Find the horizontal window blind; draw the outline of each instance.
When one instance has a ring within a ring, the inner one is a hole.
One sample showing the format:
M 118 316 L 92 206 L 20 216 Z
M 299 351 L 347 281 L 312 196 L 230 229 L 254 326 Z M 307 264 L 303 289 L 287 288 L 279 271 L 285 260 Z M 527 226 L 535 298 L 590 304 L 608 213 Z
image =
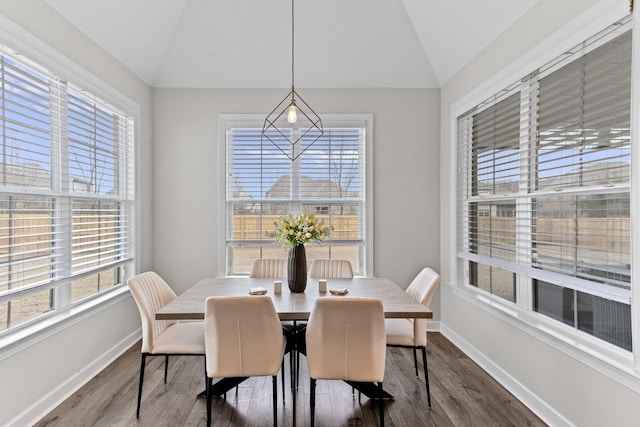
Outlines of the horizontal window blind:
M 629 31 L 544 77 L 539 80 L 538 105 L 538 137 L 535 142 L 536 180 L 529 185 L 536 190 L 556 190 L 568 188 L 607 185 L 621 183 L 628 184 L 630 167 L 631 32 Z
M 45 283 L 53 277 L 61 265 L 60 255 L 56 253 L 55 248 L 63 244 L 62 237 L 56 232 L 55 225 L 57 221 L 54 198 L 48 197 L 0 194 L 0 293 L 10 289 Z
M 563 282 L 562 277 L 569 277 L 568 286 L 590 293 L 602 295 L 614 294 L 627 303 L 630 294 L 613 291 L 609 287 L 630 290 L 630 139 L 631 37 L 629 19 L 623 24 L 614 26 L 541 68 L 458 118 L 458 249 L 461 257 L 536 277 Z
M 17 54 L 7 46 L 0 47 L 0 332 L 74 302 L 59 290 L 79 278 L 88 284 L 104 270 L 114 276 L 114 268 L 132 259 L 131 243 L 134 193 L 134 120 L 104 100 L 31 61 L 23 54 Z M 82 289 L 82 298 L 103 289 L 96 286 L 94 291 Z M 121 277 L 113 277 L 112 284 L 122 284 Z
M 110 265 L 118 261 L 129 258 L 129 221 L 126 214 L 126 210 L 122 209 L 118 201 L 99 201 L 88 199 L 74 199 L 72 205 L 72 265 L 73 273 L 78 273 L 97 268 Z
M 118 190 L 119 142 L 126 136 L 127 128 L 118 126 L 118 115 L 104 109 L 98 104 L 76 92 L 70 90 L 68 97 L 68 110 L 69 172 L 72 185 L 71 191 L 93 193 L 105 195 L 117 194 Z
M 227 182 L 227 199 L 232 200 L 295 200 L 307 199 L 332 201 L 357 200 L 363 198 L 363 151 L 364 129 L 325 129 L 324 135 L 313 144 L 300 158 L 300 162 L 293 162 L 282 154 L 280 150 L 268 141 L 264 141 L 260 136 L 261 129 L 230 129 L 228 133 Z M 295 130 L 288 129 L 288 138 L 296 138 Z M 298 179 L 291 178 L 299 175 Z
M 2 95 L 0 99 L 2 112 L 2 124 L 0 131 L 3 142 L 2 161 L 0 165 L 2 172 L 2 185 L 40 189 L 51 189 L 52 183 L 51 168 L 52 152 L 51 135 L 53 128 L 51 107 L 57 100 L 50 90 L 49 83 L 51 77 L 16 61 L 10 56 L 2 55 L 0 62 L 0 78 L 2 82 Z
M 226 132 L 226 165 L 227 247 L 274 246 L 276 241 L 269 235 L 273 228 L 273 223 L 280 216 L 292 212 L 302 212 L 319 216 L 330 226 L 331 232 L 321 245 L 350 245 L 350 256 L 355 257 L 354 266 L 361 263 L 363 258 L 360 248 L 364 248 L 365 180 L 365 125 L 361 127 L 325 127 L 323 135 L 308 147 L 308 141 L 317 139 L 318 135 L 314 130 L 300 136 L 300 129 L 286 128 L 271 132 L 270 139 L 278 141 L 278 147 L 266 138 L 261 137 L 262 128 L 228 128 Z M 280 149 L 301 137 L 299 144 L 307 148 L 295 161 L 291 161 Z M 237 259 L 241 256 L 239 248 L 228 257 L 236 258 L 227 265 L 234 272 L 238 263 Z
M 520 93 L 516 92 L 507 98 L 489 107 L 473 116 L 471 169 L 472 181 L 472 195 L 500 194 L 517 191 L 520 172 L 520 166 L 519 162 L 520 116 L 519 106 L 520 102 Z
M 614 286 L 630 289 L 630 111 L 631 89 L 631 31 L 627 32 L 592 50 L 540 79 L 538 90 L 538 138 L 531 144 L 536 146 L 535 154 L 531 160 L 536 170 L 536 181 L 530 183 L 534 195 L 533 204 L 532 266 Z M 573 190 L 577 193 L 564 196 L 548 193 L 550 189 L 556 192 Z M 618 186 L 625 191 L 612 192 L 612 186 Z

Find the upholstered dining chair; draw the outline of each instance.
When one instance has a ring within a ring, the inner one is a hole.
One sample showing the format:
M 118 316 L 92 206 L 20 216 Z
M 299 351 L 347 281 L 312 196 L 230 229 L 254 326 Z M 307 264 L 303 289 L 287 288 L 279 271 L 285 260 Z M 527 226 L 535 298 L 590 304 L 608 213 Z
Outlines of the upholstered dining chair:
M 287 277 L 287 259 L 258 258 L 253 261 L 250 273 L 250 278 L 272 278 L 274 279 Z M 291 321 L 282 322 L 282 327 L 288 339 L 286 352 L 290 354 L 291 378 L 292 389 L 294 385 L 294 362 L 293 358 L 295 353 L 294 336 L 298 331 L 297 322 Z M 284 374 L 282 377 L 282 386 L 284 391 Z
M 211 426 L 211 411 L 213 378 L 265 376 L 272 376 L 273 398 L 273 425 L 277 426 L 277 374 L 283 361 L 284 347 L 284 339 L 280 321 L 270 296 L 224 296 L 207 298 L 205 307 L 204 334 L 206 357 L 205 362 L 206 370 L 207 426 Z
M 250 277 L 255 278 L 287 278 L 287 259 L 279 259 L 261 258 L 254 260 L 250 274 Z
M 426 319 L 385 319 L 386 335 L 387 345 L 391 347 L 413 348 L 414 363 L 416 376 L 418 379 L 418 366 L 416 350 L 421 348 L 423 364 L 428 406 L 431 407 L 426 348 L 427 342 L 426 323 Z M 407 293 L 422 304 L 428 307 L 440 283 L 440 275 L 430 268 L 424 268 L 414 279 L 406 290 Z
M 314 278 L 328 279 L 337 278 L 353 278 L 353 270 L 350 261 L 339 259 L 315 259 L 312 263 L 310 268 L 309 277 Z
M 167 383 L 168 361 L 170 356 L 200 356 L 204 357 L 205 353 L 203 322 L 197 322 L 179 323 L 175 321 L 163 320 L 155 320 L 155 315 L 158 310 L 176 298 L 176 295 L 166 282 L 156 273 L 151 270 L 137 275 L 129 279 L 127 283 L 140 312 L 142 324 L 142 337 L 141 360 L 136 416 L 139 418 L 146 360 L 146 356 L 165 356 L 164 382 Z
M 383 304 L 381 300 L 376 298 L 330 297 L 320 297 L 316 302 L 311 312 L 306 331 L 306 342 L 307 360 L 310 377 L 310 404 L 311 426 L 314 426 L 315 410 L 316 380 L 341 380 L 359 382 L 376 382 L 378 386 L 379 412 L 380 425 L 384 426 L 383 395 L 383 383 L 385 366 L 386 348 Z

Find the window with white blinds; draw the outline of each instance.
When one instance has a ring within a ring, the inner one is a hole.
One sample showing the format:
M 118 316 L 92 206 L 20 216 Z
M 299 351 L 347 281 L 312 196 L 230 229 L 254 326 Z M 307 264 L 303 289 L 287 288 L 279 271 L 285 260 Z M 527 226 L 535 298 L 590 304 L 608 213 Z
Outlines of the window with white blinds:
M 5 46 L 0 46 L 0 333 L 22 325 L 30 324 L 75 302 L 122 283 L 122 266 L 132 260 L 131 241 L 133 202 L 133 158 L 134 120 L 108 103 Z
M 516 283 L 519 275 L 532 281 L 534 299 L 532 309 L 624 348 L 631 350 L 630 315 L 630 251 L 630 185 L 631 21 L 627 18 L 540 68 L 458 118 L 458 248 L 460 259 L 464 261 L 469 283 L 513 302 L 517 301 Z
M 287 254 L 283 248 L 278 247 L 270 234 L 274 227 L 273 223 L 282 215 L 292 212 L 312 213 L 325 220 L 331 230 L 328 238 L 318 244 L 307 245 L 307 259 L 310 263 L 314 258 L 337 258 L 350 260 L 357 274 L 363 274 L 365 255 L 365 124 L 346 127 L 325 127 L 324 134 L 293 162 L 281 150 L 266 138 L 261 138 L 262 123 L 255 122 L 255 127 L 226 127 L 226 197 L 227 273 L 232 274 L 244 274 L 250 271 L 251 264 L 255 258 L 286 258 Z M 283 147 L 299 137 L 297 128 L 283 129 L 281 135 L 272 134 L 272 139 L 278 137 L 283 140 Z M 310 132 L 302 139 L 309 138 L 314 139 L 318 136 Z

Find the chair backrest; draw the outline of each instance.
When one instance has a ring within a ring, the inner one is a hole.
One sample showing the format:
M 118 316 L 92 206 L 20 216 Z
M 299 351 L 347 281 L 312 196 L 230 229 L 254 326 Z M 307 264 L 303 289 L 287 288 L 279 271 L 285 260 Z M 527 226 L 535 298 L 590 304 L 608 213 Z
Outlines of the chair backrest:
M 155 320 L 155 315 L 158 310 L 176 298 L 176 294 L 162 278 L 156 273 L 152 271 L 148 271 L 137 275 L 131 278 L 127 282 L 132 295 L 138 307 L 140 313 L 142 324 L 142 353 L 152 353 L 154 339 L 164 331 L 168 327 L 177 322 L 166 320 Z
M 353 278 L 353 272 L 351 263 L 347 260 L 333 259 L 315 259 L 312 263 L 308 277 L 315 278 L 329 279 L 334 278 Z
M 440 275 L 431 268 L 423 268 L 414 279 L 406 290 L 407 293 L 422 304 L 428 307 L 440 283 Z M 414 335 L 413 339 L 416 346 L 426 346 L 427 342 L 427 319 L 414 319 L 413 322 Z
M 280 368 L 283 352 L 283 335 L 280 321 L 270 296 L 248 296 L 214 297 L 207 298 L 205 309 L 205 346 L 207 375 L 211 378 L 228 377 L 240 377 L 276 375 Z
M 333 297 L 322 297 L 317 299 L 309 318 L 306 334 L 307 360 L 311 377 L 318 379 L 334 379 L 358 381 L 382 381 L 384 376 L 386 344 L 386 336 L 383 305 L 381 299 L 371 298 Z
M 427 267 L 422 269 L 414 279 L 406 290 L 406 292 L 419 302 L 427 307 L 429 307 L 431 301 L 440 283 L 440 275 L 432 269 Z
M 254 260 L 250 274 L 250 277 L 255 278 L 287 278 L 287 260 L 283 259 L 274 259 L 262 258 Z

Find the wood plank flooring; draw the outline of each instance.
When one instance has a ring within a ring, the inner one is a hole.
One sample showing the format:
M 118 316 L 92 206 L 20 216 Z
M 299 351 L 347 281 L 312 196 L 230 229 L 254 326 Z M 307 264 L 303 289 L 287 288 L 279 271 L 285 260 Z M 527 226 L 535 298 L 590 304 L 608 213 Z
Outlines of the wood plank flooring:
M 401 427 L 430 426 L 544 426 L 545 424 L 442 335 L 438 333 L 429 333 L 428 356 L 432 409 L 427 406 L 422 366 L 420 361 L 420 378 L 416 380 L 411 349 L 388 348 L 384 386 L 396 399 L 385 402 L 385 425 Z M 138 420 L 135 415 L 140 359 L 140 346 L 136 344 L 102 372 L 35 425 L 37 426 L 206 426 L 205 399 L 195 397 L 204 387 L 204 363 L 202 357 L 175 357 L 170 360 L 168 383 L 163 383 L 164 357 L 147 357 L 141 414 Z M 239 385 L 238 390 L 227 393 L 227 399 L 215 398 L 212 406 L 213 426 L 268 426 L 272 424 L 271 378 L 252 378 Z M 359 404 L 357 393 L 353 398 L 351 388 L 342 381 L 317 381 L 316 426 L 378 426 L 377 403 L 363 396 Z M 305 359 L 301 357 L 301 379 L 297 395 L 296 426 L 309 426 L 309 382 Z M 286 403 L 282 402 L 280 377 L 278 381 L 278 426 L 293 427 L 292 395 L 289 379 L 289 365 L 287 356 L 286 371 Z

